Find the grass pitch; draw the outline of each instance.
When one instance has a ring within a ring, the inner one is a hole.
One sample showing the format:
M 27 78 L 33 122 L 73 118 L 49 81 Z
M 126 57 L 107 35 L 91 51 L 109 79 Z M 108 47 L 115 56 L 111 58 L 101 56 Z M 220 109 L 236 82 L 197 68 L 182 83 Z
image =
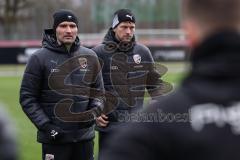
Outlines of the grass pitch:
M 19 160 L 41 160 L 41 145 L 36 142 L 36 129 L 34 125 L 30 121 L 23 112 L 19 104 L 19 88 L 21 83 L 22 75 L 25 65 L 2 65 L 0 68 L 0 90 L 1 88 L 0 97 L 0 103 L 3 104 L 9 113 L 14 124 L 16 128 L 16 133 L 19 152 Z M 164 80 L 171 83 L 175 86 L 178 85 L 180 80 L 185 76 L 186 66 L 184 63 L 163 63 L 168 69 L 168 71 L 163 77 Z M 98 146 L 97 139 L 97 135 L 96 133 L 95 144 L 95 157 L 97 156 Z

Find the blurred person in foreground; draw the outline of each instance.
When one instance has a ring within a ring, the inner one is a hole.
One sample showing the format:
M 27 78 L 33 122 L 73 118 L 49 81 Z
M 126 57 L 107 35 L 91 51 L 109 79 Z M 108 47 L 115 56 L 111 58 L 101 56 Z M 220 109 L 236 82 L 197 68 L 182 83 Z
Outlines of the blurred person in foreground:
M 158 71 L 150 51 L 146 46 L 138 43 L 135 38 L 135 32 L 136 26 L 135 21 L 135 15 L 128 9 L 118 9 L 113 16 L 112 25 L 106 34 L 102 43 L 94 48 L 93 49 L 98 55 L 99 59 L 103 61 L 103 67 L 102 71 L 105 90 L 111 93 L 117 97 L 118 101 L 116 105 L 109 107 L 107 102 L 105 108 L 112 108 L 112 112 L 108 115 L 105 111 L 101 116 L 96 119 L 97 130 L 99 131 L 99 154 L 101 155 L 103 149 L 107 149 L 108 141 L 112 135 L 116 133 L 119 127 L 124 125 L 128 122 L 135 121 L 129 117 L 143 107 L 143 102 L 145 94 L 145 89 L 147 89 L 148 93 L 153 99 L 171 90 L 171 85 L 161 80 L 161 71 Z M 161 69 L 166 71 L 166 69 L 161 65 Z M 108 96 L 106 96 L 106 101 L 108 102 Z
M 93 141 L 95 133 L 94 130 L 95 118 L 102 111 L 104 99 L 103 97 L 104 91 L 103 82 L 101 72 L 101 66 L 95 53 L 91 50 L 81 46 L 78 36 L 78 22 L 77 18 L 72 11 L 66 10 L 58 10 L 53 15 L 54 22 L 52 29 L 45 30 L 42 43 L 42 48 L 32 55 L 28 62 L 24 73 L 20 91 L 20 102 L 24 111 L 28 117 L 38 129 L 37 141 L 42 143 L 42 160 L 93 160 Z
M 16 160 L 18 159 L 18 155 L 16 137 L 16 133 L 15 128 L 11 122 L 9 115 L 7 113 L 1 104 L 0 105 L 0 160 Z
M 152 104 L 143 113 L 145 116 L 154 115 L 153 119 L 150 118 L 142 123 L 131 124 L 122 129 L 121 133 L 111 139 L 110 149 L 103 151 L 102 158 L 105 160 L 152 160 L 162 159 L 175 160 L 181 159 L 188 160 L 240 160 L 240 154 L 239 150 L 240 146 L 240 83 L 240 35 L 239 31 L 240 27 L 240 0 L 183 0 L 184 12 L 183 26 L 190 42 L 192 67 L 189 73 L 175 92 L 163 98 L 156 103 Z

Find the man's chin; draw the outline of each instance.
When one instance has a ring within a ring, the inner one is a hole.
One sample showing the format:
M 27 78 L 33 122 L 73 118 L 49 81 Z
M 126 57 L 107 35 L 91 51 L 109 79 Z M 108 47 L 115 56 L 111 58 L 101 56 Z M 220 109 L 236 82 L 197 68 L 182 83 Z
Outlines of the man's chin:
M 74 41 L 72 40 L 67 40 L 63 42 L 63 44 L 68 45 L 70 45 L 74 43 Z
M 122 41 L 126 42 L 130 42 L 132 40 L 128 38 L 123 39 Z
M 127 37 L 123 39 L 123 41 L 130 42 L 132 39 L 132 37 Z

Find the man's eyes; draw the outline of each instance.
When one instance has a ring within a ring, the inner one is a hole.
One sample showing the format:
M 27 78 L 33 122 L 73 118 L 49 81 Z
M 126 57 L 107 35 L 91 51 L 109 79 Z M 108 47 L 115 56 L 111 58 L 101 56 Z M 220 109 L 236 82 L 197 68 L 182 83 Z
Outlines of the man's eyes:
M 128 29 L 132 30 L 136 27 L 130 27 L 122 26 L 123 29 Z
M 75 25 L 70 25 L 70 28 L 75 28 L 77 26 Z
M 77 26 L 75 25 L 60 25 L 61 28 L 68 28 L 66 27 L 74 28 Z

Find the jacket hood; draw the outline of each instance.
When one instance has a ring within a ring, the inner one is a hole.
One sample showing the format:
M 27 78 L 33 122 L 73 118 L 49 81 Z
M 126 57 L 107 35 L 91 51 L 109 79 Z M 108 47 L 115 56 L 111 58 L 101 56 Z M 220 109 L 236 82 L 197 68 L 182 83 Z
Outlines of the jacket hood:
M 43 47 L 56 52 L 61 53 L 66 53 L 67 50 L 66 49 L 64 45 L 59 45 L 57 42 L 57 40 L 53 29 L 48 29 L 44 30 L 43 38 L 42 43 L 42 45 Z M 80 41 L 78 36 L 75 41 L 71 47 L 70 52 L 74 52 L 75 51 L 79 48 L 80 44 Z
M 198 93 L 198 97 L 210 97 L 213 99 L 218 99 L 224 100 L 229 99 L 234 97 L 239 99 L 238 93 L 240 89 L 240 55 L 240 34 L 236 32 L 232 31 L 223 31 L 212 35 L 207 38 L 198 46 L 192 51 L 191 56 L 192 68 L 190 72 L 188 77 L 183 81 L 183 85 L 187 88 L 191 87 Z
M 200 45 L 195 48 L 191 54 L 191 59 L 193 66 L 193 70 L 195 73 L 207 76 L 214 77 L 239 77 L 240 79 L 240 70 L 238 69 L 240 66 L 240 53 L 239 55 L 240 49 L 240 34 L 236 32 L 232 31 L 222 31 L 224 32 L 214 34 L 205 39 Z

